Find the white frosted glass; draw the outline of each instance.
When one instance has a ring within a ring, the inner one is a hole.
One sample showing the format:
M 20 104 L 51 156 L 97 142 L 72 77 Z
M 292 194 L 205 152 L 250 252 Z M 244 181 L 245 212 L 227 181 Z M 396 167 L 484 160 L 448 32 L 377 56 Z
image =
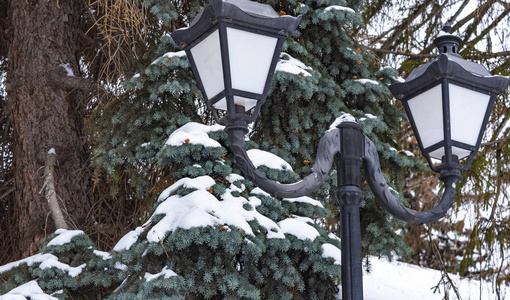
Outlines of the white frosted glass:
M 262 94 L 263 92 L 277 43 L 277 38 L 262 35 L 248 32 L 232 28 L 227 28 L 228 45 L 232 84 L 231 88 L 258 94 Z
M 441 85 L 439 85 L 407 101 L 413 118 L 415 123 L 424 148 L 426 148 L 444 140 L 443 120 L 442 99 L 442 94 Z
M 205 91 L 207 99 L 210 99 L 219 93 L 224 90 L 224 83 L 222 63 L 219 31 L 216 30 L 190 50 Z
M 490 100 L 490 95 L 480 93 L 469 89 L 464 88 L 454 84 L 449 84 L 450 105 L 451 125 L 451 132 L 452 140 L 475 146 L 477 141 Z
M 227 108 L 226 98 L 223 98 L 221 99 L 215 103 L 214 102 L 213 107 L 219 110 L 225 110 L 226 112 Z
M 256 106 L 257 102 L 257 100 L 238 96 L 234 96 L 234 104 L 244 106 L 246 111 L 250 110 L 251 109 Z M 216 109 L 223 110 L 227 110 L 227 105 L 226 100 L 224 97 L 213 105 Z
M 471 151 L 464 149 L 456 147 L 452 147 L 452 154 L 457 156 L 459 159 L 459 160 L 464 158 L 470 155 Z M 438 149 L 430 152 L 429 155 L 433 158 L 435 158 L 441 160 L 441 159 L 445 154 L 445 152 L 444 147 L 442 147 Z

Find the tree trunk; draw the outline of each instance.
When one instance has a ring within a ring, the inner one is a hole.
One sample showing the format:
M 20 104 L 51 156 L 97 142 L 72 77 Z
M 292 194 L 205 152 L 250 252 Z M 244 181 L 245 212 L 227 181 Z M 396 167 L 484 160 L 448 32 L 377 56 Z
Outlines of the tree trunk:
M 82 140 L 82 126 L 85 109 L 85 93 L 79 89 L 72 89 L 69 84 L 63 84 L 74 72 L 78 77 L 79 37 L 79 25 L 82 6 L 82 1 L 43 0 L 10 0 L 11 35 L 8 47 L 8 63 L 6 87 L 7 95 L 7 112 L 13 125 L 14 139 L 13 147 L 15 178 L 15 214 L 17 239 L 15 249 L 20 249 L 19 257 L 31 255 L 38 251 L 41 239 L 53 232 L 54 227 L 44 193 L 40 193 L 44 183 L 44 167 L 46 155 L 51 148 L 55 148 L 58 160 L 55 169 L 55 188 L 67 223 L 72 227 L 86 228 L 92 206 L 89 175 L 87 164 L 87 151 Z

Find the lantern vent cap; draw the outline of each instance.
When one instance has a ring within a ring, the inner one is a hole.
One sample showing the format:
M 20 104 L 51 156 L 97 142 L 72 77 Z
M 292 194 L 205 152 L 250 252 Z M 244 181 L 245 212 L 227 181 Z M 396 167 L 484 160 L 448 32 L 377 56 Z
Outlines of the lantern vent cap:
M 200 13 L 194 18 L 189 27 L 182 28 L 174 31 L 171 35 L 175 42 L 183 48 L 186 48 L 210 29 L 212 25 L 218 22 L 226 22 L 260 30 L 287 37 L 295 31 L 302 17 L 300 16 L 296 17 L 278 14 L 269 4 L 262 4 L 254 1 L 246 0 L 212 0 L 210 4 Z

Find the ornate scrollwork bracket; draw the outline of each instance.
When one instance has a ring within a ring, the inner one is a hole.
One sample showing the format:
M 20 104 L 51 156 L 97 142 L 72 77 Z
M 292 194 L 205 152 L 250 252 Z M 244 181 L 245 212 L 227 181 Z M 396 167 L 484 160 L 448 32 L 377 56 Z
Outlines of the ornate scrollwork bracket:
M 230 138 L 231 146 L 236 162 L 240 167 L 245 177 L 253 182 L 261 189 L 276 197 L 294 198 L 308 195 L 316 190 L 325 179 L 331 168 L 333 161 L 342 159 L 342 143 L 345 143 L 347 134 L 341 132 L 342 126 L 325 132 L 319 142 L 316 159 L 310 174 L 298 182 L 291 184 L 283 184 L 270 180 L 257 170 L 249 158 L 244 146 L 244 136 L 248 131 L 246 122 L 240 121 L 228 124 L 225 130 Z M 422 212 L 405 207 L 391 192 L 381 170 L 379 157 L 374 143 L 364 135 L 360 135 L 364 140 L 364 153 L 360 154 L 362 158 L 365 178 L 379 204 L 391 214 L 400 219 L 410 223 L 419 225 L 435 221 L 444 216 L 453 203 L 456 192 L 456 185 L 461 179 L 460 170 L 454 169 L 441 171 L 440 178 L 445 184 L 445 190 L 441 200 L 435 207 L 430 210 Z M 352 136 L 349 135 L 348 143 L 352 142 Z M 340 169 L 338 176 L 345 176 Z M 354 127 L 351 123 L 349 127 Z

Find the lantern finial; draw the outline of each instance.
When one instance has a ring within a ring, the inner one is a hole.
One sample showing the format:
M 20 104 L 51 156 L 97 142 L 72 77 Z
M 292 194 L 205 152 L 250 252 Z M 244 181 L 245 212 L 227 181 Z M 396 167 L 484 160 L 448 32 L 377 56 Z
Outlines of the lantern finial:
M 447 21 L 442 29 L 442 31 L 447 32 L 445 33 L 450 33 L 452 28 L 450 23 Z
M 442 29 L 442 30 L 434 41 L 434 43 L 438 49 L 440 54 L 446 53 L 447 54 L 458 54 L 459 47 L 462 40 L 461 38 L 455 35 L 450 33 L 452 29 L 452 27 L 448 21 Z

